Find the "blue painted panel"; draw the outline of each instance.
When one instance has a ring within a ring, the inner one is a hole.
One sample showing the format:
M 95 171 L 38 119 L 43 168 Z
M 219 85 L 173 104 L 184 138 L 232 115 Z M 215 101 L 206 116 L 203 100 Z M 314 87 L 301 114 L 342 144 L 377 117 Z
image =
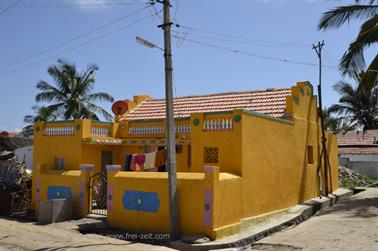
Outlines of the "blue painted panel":
M 72 194 L 71 189 L 70 187 L 60 186 L 48 186 L 48 189 L 47 194 L 48 200 L 55 199 L 72 199 Z
M 126 190 L 124 193 L 122 201 L 125 209 L 138 211 L 151 212 L 157 212 L 160 206 L 160 201 L 157 193 L 155 192 L 147 192 L 130 190 Z

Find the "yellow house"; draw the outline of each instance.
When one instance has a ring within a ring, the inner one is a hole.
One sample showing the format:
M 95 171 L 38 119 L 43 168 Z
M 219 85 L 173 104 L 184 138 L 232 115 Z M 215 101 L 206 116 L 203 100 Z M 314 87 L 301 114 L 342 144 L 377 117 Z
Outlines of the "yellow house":
M 321 148 L 320 139 L 321 133 L 316 100 L 311 83 L 301 82 L 289 88 L 227 93 L 198 96 L 179 97 L 174 99 L 180 224 L 182 234 L 205 234 L 214 239 L 238 232 L 251 218 L 262 214 L 284 209 L 320 195 L 321 188 L 324 184 L 320 159 Z M 77 217 L 83 217 L 91 211 L 93 204 L 91 178 L 106 171 L 106 212 L 109 223 L 115 227 L 134 231 L 168 233 L 170 229 L 168 201 L 168 176 L 166 172 L 132 172 L 123 170 L 126 154 L 149 153 L 165 146 L 165 100 L 136 95 L 132 100 L 126 100 L 130 109 L 113 123 L 107 123 L 84 120 L 36 123 L 34 137 L 33 207 L 37 212 L 40 201 L 56 198 L 71 198 L 73 203 L 73 214 Z M 327 133 L 328 152 L 331 166 L 329 184 L 331 192 L 338 188 L 338 166 L 337 141 L 334 135 Z

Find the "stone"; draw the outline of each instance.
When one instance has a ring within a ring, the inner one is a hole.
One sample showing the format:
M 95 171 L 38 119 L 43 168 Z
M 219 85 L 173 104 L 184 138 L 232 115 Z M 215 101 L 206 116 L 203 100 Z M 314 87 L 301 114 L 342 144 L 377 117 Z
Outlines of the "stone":
M 210 240 L 207 236 L 203 235 L 195 235 L 191 236 L 182 236 L 181 239 L 183 242 L 191 244 L 201 244 L 209 242 Z
M 72 204 L 71 200 L 65 199 L 52 199 L 54 200 L 50 200 L 41 202 L 40 201 L 39 214 L 38 220 L 39 224 L 48 224 L 70 220 L 72 215 Z

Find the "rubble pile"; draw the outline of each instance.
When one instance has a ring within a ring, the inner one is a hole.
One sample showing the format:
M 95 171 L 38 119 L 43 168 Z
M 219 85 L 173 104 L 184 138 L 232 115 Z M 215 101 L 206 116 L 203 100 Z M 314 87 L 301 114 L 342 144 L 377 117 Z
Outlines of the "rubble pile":
M 25 213 L 30 207 L 31 200 L 31 196 L 32 176 L 31 171 L 26 169 L 25 163 L 17 161 L 15 157 L 11 157 L 10 159 L 4 160 L 0 160 L 0 213 L 7 214 Z
M 360 174 L 358 171 L 349 168 L 344 166 L 339 166 L 339 178 L 340 186 L 348 188 L 353 188 L 359 186 L 367 186 L 372 184 L 376 181 L 365 176 Z

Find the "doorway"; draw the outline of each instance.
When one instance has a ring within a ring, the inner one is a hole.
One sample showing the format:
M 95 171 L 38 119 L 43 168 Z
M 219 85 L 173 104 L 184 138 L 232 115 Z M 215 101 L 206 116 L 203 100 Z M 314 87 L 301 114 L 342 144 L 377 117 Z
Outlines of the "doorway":
M 112 151 L 102 151 L 101 154 L 101 169 L 102 173 L 106 173 L 106 165 L 112 165 L 113 163 L 113 155 Z

